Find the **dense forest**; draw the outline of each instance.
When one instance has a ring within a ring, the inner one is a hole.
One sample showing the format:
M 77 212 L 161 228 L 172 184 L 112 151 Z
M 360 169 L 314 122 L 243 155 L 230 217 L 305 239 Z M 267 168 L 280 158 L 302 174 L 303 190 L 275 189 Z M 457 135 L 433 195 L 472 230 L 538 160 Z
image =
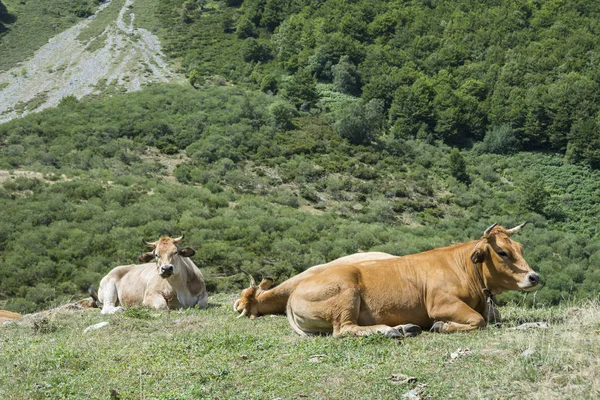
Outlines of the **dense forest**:
M 231 79 L 254 83 L 257 88 L 275 92 L 279 89 L 292 104 L 309 109 L 315 106 L 318 95 L 307 90 L 299 91 L 297 86 L 325 83 L 335 92 L 349 94 L 361 100 L 355 107 L 363 109 L 374 102 L 378 103 L 388 132 L 398 139 L 416 138 L 430 142 L 441 140 L 450 145 L 468 147 L 483 140 L 488 151 L 506 153 L 520 150 L 565 153 L 569 161 L 600 167 L 600 139 L 598 134 L 600 65 L 600 4 L 581 0 L 559 1 L 374 1 L 246 0 L 238 10 L 226 9 L 207 15 L 190 5 L 198 2 L 172 0 L 162 2 L 160 7 L 163 24 L 172 28 L 167 36 L 167 48 L 173 56 L 182 58 L 184 67 L 192 77 L 219 74 Z M 375 133 L 343 132 L 356 143 L 369 141 Z M 206 21 L 220 19 L 223 31 L 219 37 L 212 36 L 219 27 L 206 31 Z M 241 3 L 232 0 L 226 3 L 233 5 Z M 231 42 L 226 52 L 224 42 Z M 235 31 L 236 38 L 226 32 Z
M 209 291 L 236 291 L 247 284 L 246 270 L 258 278 L 269 275 L 280 281 L 316 264 L 359 251 L 382 251 L 403 255 L 477 238 L 493 222 L 509 227 L 527 220 L 530 224 L 517 239 L 524 245 L 527 262 L 541 274 L 544 287 L 536 293 L 503 295 L 500 300 L 539 305 L 599 295 L 600 283 L 600 147 L 598 91 L 600 6 L 580 1 L 481 2 L 417 1 L 192 1 L 166 0 L 154 3 L 154 19 L 143 22 L 161 37 L 165 51 L 187 76 L 191 85 L 156 85 L 131 94 L 89 98 L 64 97 L 58 107 L 0 125 L 0 168 L 9 175 L 0 186 L 0 298 L 7 308 L 24 312 L 82 295 L 114 266 L 134 262 L 144 249 L 141 242 L 163 235 L 185 235 L 186 244 L 198 250 L 194 260 L 206 276 Z

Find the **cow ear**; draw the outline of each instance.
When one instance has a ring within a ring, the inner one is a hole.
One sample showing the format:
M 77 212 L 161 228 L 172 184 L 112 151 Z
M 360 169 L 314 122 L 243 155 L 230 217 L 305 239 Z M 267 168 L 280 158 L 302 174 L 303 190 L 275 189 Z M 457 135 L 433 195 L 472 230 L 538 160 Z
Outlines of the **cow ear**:
M 141 254 L 139 257 L 139 261 L 143 263 L 146 263 L 152 261 L 155 257 L 153 252 L 148 252 Z
M 267 290 L 273 286 L 274 280 L 271 278 L 265 278 L 260 282 L 259 287 L 263 290 Z
M 178 254 L 184 257 L 190 257 L 194 256 L 196 252 L 191 248 L 181 248 L 178 250 Z
M 483 248 L 480 247 L 475 249 L 472 254 L 470 258 L 473 263 L 480 263 L 484 261 L 485 259 L 487 246 Z

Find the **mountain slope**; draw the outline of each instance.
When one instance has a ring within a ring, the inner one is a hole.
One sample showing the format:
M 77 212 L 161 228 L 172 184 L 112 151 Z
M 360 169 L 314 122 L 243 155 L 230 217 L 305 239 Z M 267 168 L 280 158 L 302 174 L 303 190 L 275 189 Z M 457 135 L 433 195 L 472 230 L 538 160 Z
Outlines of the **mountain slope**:
M 173 72 L 165 60 L 158 39 L 150 31 L 135 26 L 134 0 L 108 2 L 103 4 L 94 15 L 50 39 L 47 44 L 38 50 L 32 58 L 13 68 L 0 74 L 0 123 L 4 122 L 31 112 L 58 105 L 61 99 L 71 95 L 79 98 L 92 94 L 136 91 L 146 84 L 157 82 L 183 82 L 182 78 Z M 94 35 L 82 41 L 87 28 L 104 13 L 117 13 L 116 18 L 108 21 L 99 35 Z

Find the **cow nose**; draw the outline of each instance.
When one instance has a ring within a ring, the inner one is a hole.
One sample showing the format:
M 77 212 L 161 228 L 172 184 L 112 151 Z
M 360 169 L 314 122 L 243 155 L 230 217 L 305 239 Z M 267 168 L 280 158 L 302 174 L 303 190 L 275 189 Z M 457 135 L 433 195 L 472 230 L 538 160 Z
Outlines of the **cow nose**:
M 533 272 L 528 275 L 528 279 L 532 286 L 539 284 L 540 279 L 538 274 L 534 272 Z
M 161 274 L 164 273 L 173 273 L 174 269 L 173 265 L 163 265 L 165 266 L 161 266 L 160 271 L 161 269 Z

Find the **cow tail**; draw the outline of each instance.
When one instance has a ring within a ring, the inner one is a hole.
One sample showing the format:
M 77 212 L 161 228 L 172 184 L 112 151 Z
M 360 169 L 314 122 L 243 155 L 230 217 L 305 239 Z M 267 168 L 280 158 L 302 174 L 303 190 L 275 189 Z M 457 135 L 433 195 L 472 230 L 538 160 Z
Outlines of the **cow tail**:
M 93 301 L 91 303 L 92 306 L 98 308 L 100 308 L 102 305 L 98 297 L 98 295 L 96 291 L 93 286 L 90 286 L 88 290 L 89 295 L 91 296 Z
M 291 302 L 291 296 L 288 300 L 286 308 L 286 313 L 288 321 L 293 331 L 297 334 L 301 336 L 308 336 L 308 334 L 300 328 L 295 318 L 295 316 L 292 309 Z

